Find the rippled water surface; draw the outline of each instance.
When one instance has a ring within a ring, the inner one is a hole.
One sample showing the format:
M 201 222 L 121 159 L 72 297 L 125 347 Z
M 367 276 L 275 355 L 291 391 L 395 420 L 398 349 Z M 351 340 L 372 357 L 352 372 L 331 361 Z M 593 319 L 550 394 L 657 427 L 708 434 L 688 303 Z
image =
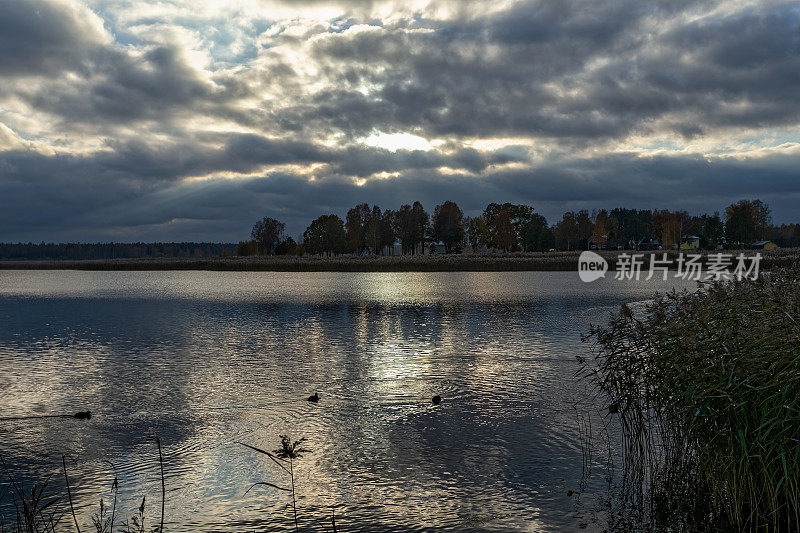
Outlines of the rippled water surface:
M 576 356 L 587 352 L 579 336 L 623 302 L 642 302 L 674 286 L 674 282 L 580 282 L 576 273 L 267 273 L 0 271 L 0 417 L 71 413 L 90 408 L 91 421 L 57 418 L 0 421 L 0 454 L 13 475 L 28 484 L 53 474 L 51 490 L 58 496 L 63 486 L 62 453 L 66 460 L 79 520 L 88 528 L 101 497 L 109 504 L 113 464 L 120 482 L 118 513 L 130 517 L 146 495 L 145 513 L 149 526 L 158 523 L 161 497 L 156 435 L 162 440 L 167 491 L 166 520 L 168 531 L 288 531 L 294 528 L 288 494 L 262 485 L 246 490 L 259 480 L 286 486 L 289 479 L 267 458 L 236 443 L 243 442 L 272 451 L 283 434 L 305 438 L 309 452 L 295 462 L 299 522 L 303 531 L 330 531 L 330 513 L 335 509 L 339 531 L 571 531 L 588 522 L 566 491 L 578 488 L 583 468 L 574 401 L 587 398 L 584 386 L 575 380 Z M 0 511 L 12 517 L 9 494 L 0 499 Z M 321 399 L 315 406 L 304 399 L 317 390 Z M 444 399 L 439 406 L 430 404 L 435 393 Z

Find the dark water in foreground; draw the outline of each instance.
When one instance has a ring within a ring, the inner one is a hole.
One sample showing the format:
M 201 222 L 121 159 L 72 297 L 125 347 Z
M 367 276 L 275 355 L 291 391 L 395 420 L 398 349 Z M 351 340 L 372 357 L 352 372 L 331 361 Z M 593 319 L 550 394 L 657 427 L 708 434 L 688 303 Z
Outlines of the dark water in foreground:
M 566 493 L 580 484 L 582 456 L 573 401 L 587 398 L 582 384 L 574 381 L 575 356 L 587 353 L 579 335 L 623 302 L 642 302 L 675 282 L 580 282 L 576 273 L 274 273 L 0 271 L 0 417 L 93 410 L 92 420 L 48 419 L 0 422 L 0 454 L 14 474 L 29 483 L 53 474 L 54 494 L 62 484 L 61 455 L 65 453 L 79 516 L 87 531 L 100 498 L 109 503 L 112 461 L 119 477 L 121 514 L 130 516 L 145 494 L 148 525 L 156 525 L 160 509 L 160 480 L 154 435 L 163 442 L 167 492 L 167 531 L 253 530 L 286 531 L 294 528 L 286 494 L 261 485 L 244 494 L 258 480 L 287 486 L 287 478 L 265 457 L 236 444 L 236 440 L 273 450 L 281 433 L 305 438 L 311 451 L 296 463 L 299 516 L 304 531 L 330 531 L 326 519 L 335 507 L 339 531 L 572 531 L 588 518 Z M 316 390 L 322 399 L 316 406 L 303 399 Z M 0 508 L 10 518 L 9 495 L 4 496 Z M 589 481 L 588 493 L 602 490 L 602 482 Z M 442 405 L 432 407 L 430 397 L 441 394 Z

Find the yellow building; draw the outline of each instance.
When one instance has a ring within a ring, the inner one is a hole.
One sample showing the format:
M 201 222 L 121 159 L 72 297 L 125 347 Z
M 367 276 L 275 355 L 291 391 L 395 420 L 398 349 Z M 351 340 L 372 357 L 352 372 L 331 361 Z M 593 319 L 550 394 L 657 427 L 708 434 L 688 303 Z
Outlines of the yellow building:
M 759 241 L 754 243 L 753 243 L 752 247 L 755 249 L 770 250 L 774 250 L 779 248 L 777 244 L 771 241 Z
M 695 250 L 700 248 L 700 237 L 691 235 L 690 236 L 686 236 L 681 239 L 681 243 L 680 248 L 682 250 Z

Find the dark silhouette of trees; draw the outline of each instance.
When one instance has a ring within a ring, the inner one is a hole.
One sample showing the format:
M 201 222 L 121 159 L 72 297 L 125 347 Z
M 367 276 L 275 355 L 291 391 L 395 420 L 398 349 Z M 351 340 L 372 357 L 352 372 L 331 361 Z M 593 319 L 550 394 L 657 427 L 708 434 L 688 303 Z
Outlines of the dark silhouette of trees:
M 622 208 L 613 208 L 609 214 L 609 234 L 614 240 L 618 244 L 626 245 L 630 243 L 637 243 L 644 239 L 649 238 L 653 236 L 653 225 L 652 214 L 650 210 L 641 210 Z
M 548 228 L 546 218 L 535 212 L 533 207 L 527 205 L 506 203 L 502 204 L 490 203 L 484 211 L 483 217 L 490 231 L 493 245 L 506 251 L 514 251 L 518 250 L 529 251 L 540 250 L 540 239 L 542 231 Z
M 135 258 L 208 258 L 237 255 L 237 243 L 183 242 L 173 242 L 93 243 L 29 243 L 0 243 L 0 259 L 7 260 L 97 260 Z
M 795 223 L 791 224 L 783 224 L 778 227 L 772 227 L 770 231 L 769 238 L 781 247 L 796 247 L 800 246 L 800 224 Z
M 685 211 L 658 210 L 653 212 L 653 232 L 661 239 L 661 246 L 665 249 L 680 247 L 683 237 L 691 234 L 690 229 L 691 216 Z
M 445 246 L 447 253 L 455 251 L 460 251 L 462 242 L 464 241 L 465 233 L 463 223 L 463 214 L 460 208 L 453 201 L 445 201 L 444 203 L 435 207 L 433 218 L 433 227 L 432 234 L 434 239 L 442 242 Z
M 596 211 L 592 217 L 586 210 L 564 213 L 562 219 L 552 227 L 530 206 L 507 203 L 503 204 L 489 203 L 481 216 L 466 218 L 456 204 L 450 201 L 436 207 L 433 227 L 429 216 L 420 202 L 403 205 L 396 212 L 361 203 L 348 211 L 346 225 L 335 215 L 326 215 L 314 220 L 303 235 L 303 242 L 297 243 L 291 238 L 281 239 L 286 225 L 267 216 L 254 226 L 251 240 L 234 243 L 61 243 L 0 243 L 0 260 L 61 260 L 141 258 L 199 258 L 255 255 L 259 253 L 292 254 L 327 254 L 370 251 L 378 255 L 399 238 L 404 253 L 419 253 L 430 238 L 441 240 L 449 251 L 458 251 L 467 242 L 476 251 L 487 245 L 504 251 L 576 250 L 587 249 L 589 237 L 601 242 L 602 235 L 607 235 L 608 247 L 629 248 L 643 240 L 656 237 L 664 248 L 677 246 L 686 235 L 699 235 L 701 247 L 712 249 L 726 242 L 728 246 L 749 245 L 755 241 L 770 239 L 782 247 L 800 247 L 800 224 L 773 225 L 769 206 L 762 201 L 745 199 L 728 206 L 723 219 L 719 213 L 690 216 L 686 211 L 618 209 Z
M 542 230 L 539 236 L 539 240 L 538 245 L 539 250 L 544 252 L 549 250 L 555 248 L 555 236 L 552 229 L 549 227 L 545 226 Z
M 256 242 L 252 240 L 248 241 L 241 241 L 237 244 L 236 255 L 241 256 L 249 256 L 258 254 L 258 246 Z
M 712 215 L 704 214 L 698 218 L 699 231 L 697 232 L 701 239 L 701 247 L 709 249 L 713 249 L 723 242 L 725 236 L 724 223 L 721 218 L 719 212 L 716 212 Z
M 348 243 L 343 221 L 337 215 L 332 214 L 321 216 L 314 220 L 309 226 L 303 234 L 305 250 L 309 253 L 314 254 L 327 254 L 329 255 L 343 253 L 347 251 Z
M 545 251 L 541 247 L 542 234 L 547 230 L 549 230 L 546 219 L 541 215 L 534 212 L 532 207 L 529 211 L 525 210 L 525 215 L 519 219 L 516 226 L 519 237 L 519 245 L 525 251 L 536 251 L 534 250 Z M 513 219 L 511 224 L 514 225 Z
M 581 210 L 577 212 L 565 212 L 561 221 L 557 223 L 553 231 L 556 242 L 558 248 L 564 250 L 575 250 L 586 249 L 588 246 L 588 241 L 591 236 L 594 229 L 594 224 L 587 210 Z
M 375 255 L 379 254 L 388 246 L 393 245 L 396 237 L 395 229 L 396 223 L 394 211 L 388 210 L 384 212 L 376 205 L 370 209 L 369 204 L 360 204 L 348 210 L 345 227 L 349 252 L 361 253 L 366 250 Z
M 490 229 L 491 237 L 491 242 L 493 246 L 506 252 L 513 250 L 515 246 L 515 237 L 510 215 L 507 210 L 501 208 L 491 219 Z
M 764 240 L 772 221 L 770 208 L 760 200 L 745 200 L 729 205 L 726 210 L 726 234 L 729 244 L 736 243 L 749 244 L 757 240 Z
M 364 227 L 365 243 L 368 250 L 374 255 L 378 254 L 382 246 L 383 241 L 382 232 L 382 211 L 376 204 L 372 209 L 368 216 Z
M 576 214 L 577 236 L 580 250 L 588 248 L 588 240 L 591 236 L 594 224 L 590 216 L 588 211 L 584 209 L 577 212 Z
M 393 246 L 397 238 L 397 234 L 395 225 L 396 215 L 394 211 L 386 209 L 383 213 L 381 220 L 381 231 L 382 245 L 381 249 Z
M 251 239 L 255 241 L 258 245 L 260 253 L 271 255 L 274 251 L 275 246 L 280 242 L 283 233 L 286 228 L 284 223 L 270 217 L 264 217 L 253 226 L 251 233 Z
M 488 247 L 490 244 L 490 234 L 488 226 L 482 216 L 479 216 L 465 219 L 465 223 L 468 243 L 472 248 L 474 253 L 484 247 Z
M 413 254 L 421 252 L 430 223 L 430 219 L 428 214 L 424 209 L 420 202 L 416 201 L 411 205 L 402 205 L 398 211 L 394 212 L 394 226 L 396 238 L 400 238 L 403 253 L 409 253 Z
M 360 204 L 350 209 L 347 213 L 345 225 L 349 251 L 357 253 L 360 253 L 367 248 L 366 243 L 365 228 L 371 215 L 371 211 L 368 204 Z
M 390 209 L 383 213 L 378 205 L 374 205 L 369 215 L 364 228 L 365 242 L 367 248 L 372 254 L 376 255 L 380 254 L 385 247 L 393 245 L 395 240 L 394 218 L 394 214 Z
M 591 238 L 596 246 L 599 248 L 606 248 L 608 243 L 609 235 L 608 225 L 609 221 L 607 210 L 599 210 L 594 217 L 594 223 L 592 229 L 592 234 Z
M 556 242 L 556 246 L 560 249 L 565 250 L 575 250 L 578 246 L 578 226 L 576 216 L 574 212 L 568 211 L 563 214 L 562 220 L 557 223 L 554 229 L 554 234 Z
M 292 237 L 288 237 L 280 242 L 275 248 L 275 255 L 287 255 L 295 253 L 296 247 L 297 245 L 295 241 Z

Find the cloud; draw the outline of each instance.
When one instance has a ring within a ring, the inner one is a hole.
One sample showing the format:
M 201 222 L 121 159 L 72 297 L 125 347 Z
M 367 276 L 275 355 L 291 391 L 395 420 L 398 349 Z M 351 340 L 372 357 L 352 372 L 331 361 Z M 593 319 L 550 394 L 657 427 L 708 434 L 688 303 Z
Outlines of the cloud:
M 24 76 L 40 74 L 55 75 L 66 69 L 78 69 L 94 47 L 108 43 L 109 37 L 104 29 L 102 20 L 78 2 L 65 0 L 40 0 L 32 1 L 0 0 L 0 70 L 3 76 Z
M 405 170 L 392 179 L 370 180 L 360 187 L 346 174 L 332 174 L 321 180 L 281 171 L 235 179 L 221 178 L 187 182 L 177 181 L 147 185 L 121 166 L 123 152 L 134 161 L 142 158 L 143 151 L 113 151 L 120 158 L 115 165 L 103 160 L 42 157 L 25 152 L 0 160 L 0 193 L 9 203 L 0 216 L 0 227 L 15 240 L 46 240 L 56 226 L 62 234 L 92 240 L 118 239 L 126 235 L 135 240 L 202 238 L 225 241 L 241 238 L 253 221 L 267 212 L 287 222 L 290 235 L 299 235 L 312 218 L 329 211 L 343 216 L 348 208 L 363 201 L 394 209 L 418 199 L 432 212 L 434 205 L 448 199 L 457 201 L 468 214 L 478 214 L 489 201 L 528 201 L 554 223 L 565 209 L 624 206 L 642 208 L 685 208 L 697 212 L 720 210 L 738 198 L 759 196 L 772 205 L 777 221 L 796 216 L 800 155 L 795 151 L 774 153 L 749 160 L 671 156 L 641 157 L 632 153 L 567 161 L 525 170 L 497 170 L 478 175 L 468 170 L 445 176 L 429 168 Z M 218 160 L 231 153 L 225 148 L 203 163 L 228 168 Z M 143 168 L 152 168 L 159 157 L 152 154 Z M 172 172 L 150 171 L 151 177 L 159 178 Z M 47 179 L 51 174 L 60 176 L 58 180 Z
M 536 0 L 492 3 L 439 0 L 403 4 L 377 1 L 272 2 L 257 0 L 213 3 L 85 0 L 0 0 L 0 225 L 0 240 L 113 238 L 121 240 L 182 238 L 236 240 L 263 214 L 284 217 L 295 234 L 320 212 L 343 212 L 358 200 L 390 207 L 420 199 L 428 208 L 452 198 L 474 213 L 491 201 L 529 202 L 553 219 L 566 209 L 620 205 L 718 210 L 743 195 L 771 201 L 777 222 L 798 219 L 798 152 L 785 146 L 800 130 L 800 10 L 794 2 L 720 0 L 640 1 Z M 364 139 L 417 138 L 420 149 L 384 149 Z

